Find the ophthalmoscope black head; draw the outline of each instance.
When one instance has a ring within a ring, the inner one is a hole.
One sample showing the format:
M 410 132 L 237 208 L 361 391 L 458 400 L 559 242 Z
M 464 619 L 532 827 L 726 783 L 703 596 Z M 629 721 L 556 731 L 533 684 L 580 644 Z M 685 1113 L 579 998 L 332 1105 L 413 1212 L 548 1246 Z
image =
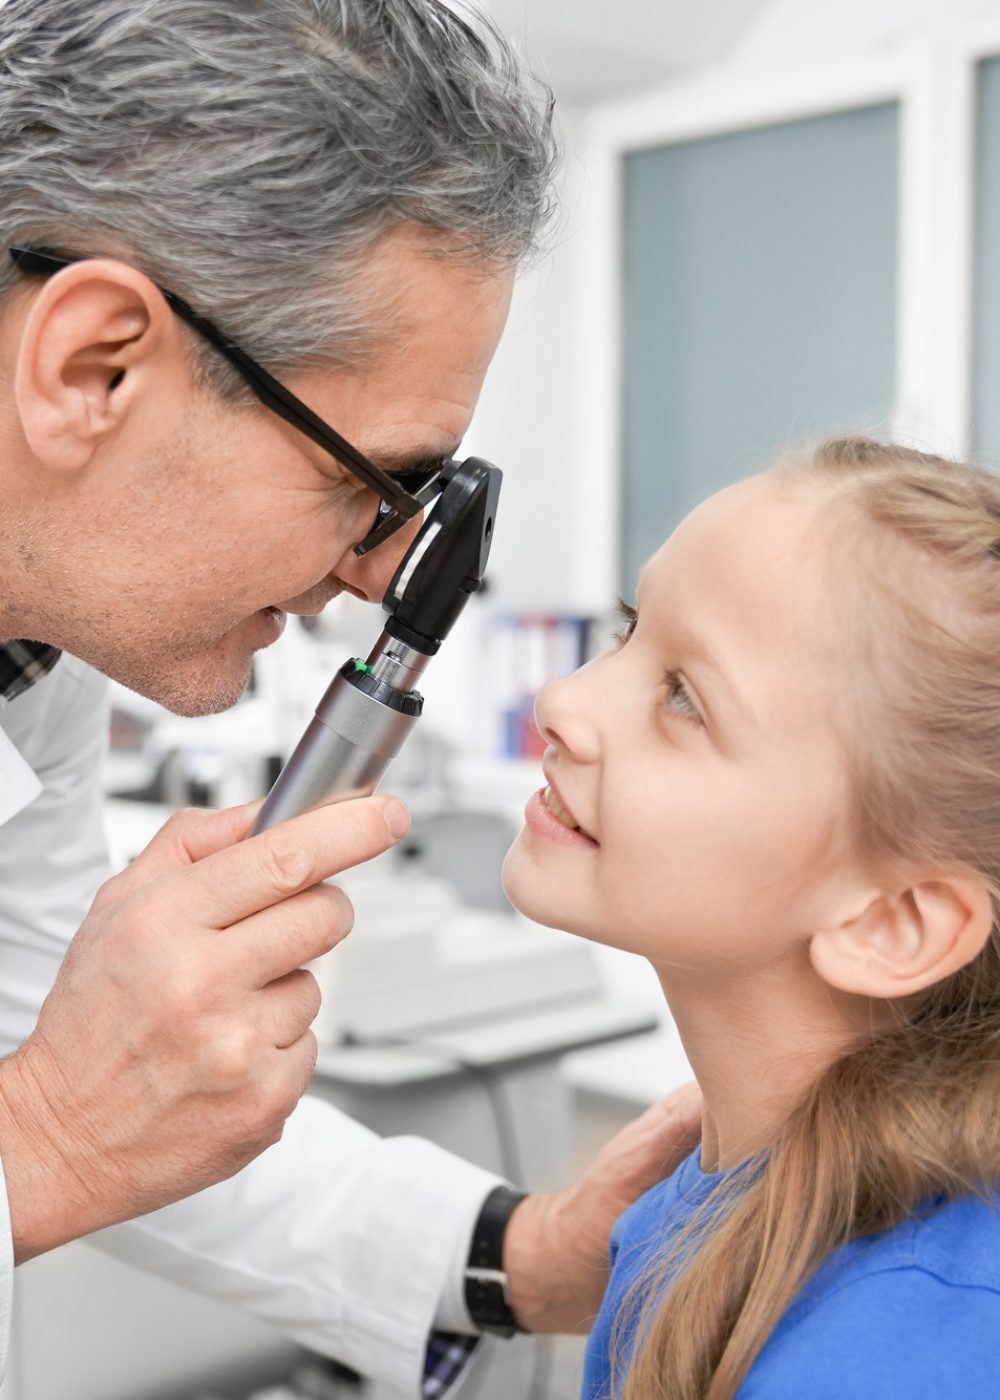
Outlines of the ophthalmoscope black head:
M 259 832 L 319 805 L 371 793 L 422 712 L 423 701 L 414 684 L 459 616 L 469 597 L 481 587 L 489 554 L 502 475 L 499 469 L 479 459 L 471 458 L 446 463 L 439 476 L 440 492 L 386 591 L 382 605 L 388 616 L 383 632 L 367 660 L 351 659 L 342 667 L 321 700 L 314 717 L 268 795 L 254 830 Z

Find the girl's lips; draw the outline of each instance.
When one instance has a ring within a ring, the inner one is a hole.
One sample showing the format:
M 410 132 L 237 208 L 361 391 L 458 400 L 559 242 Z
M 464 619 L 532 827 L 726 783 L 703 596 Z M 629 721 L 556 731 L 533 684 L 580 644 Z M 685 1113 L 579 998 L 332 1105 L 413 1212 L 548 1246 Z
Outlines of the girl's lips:
M 559 820 L 548 808 L 543 797 L 544 790 L 540 789 L 530 799 L 525 810 L 525 820 L 528 827 L 533 833 L 556 844 L 593 849 L 599 844 L 582 831 L 572 829 Z

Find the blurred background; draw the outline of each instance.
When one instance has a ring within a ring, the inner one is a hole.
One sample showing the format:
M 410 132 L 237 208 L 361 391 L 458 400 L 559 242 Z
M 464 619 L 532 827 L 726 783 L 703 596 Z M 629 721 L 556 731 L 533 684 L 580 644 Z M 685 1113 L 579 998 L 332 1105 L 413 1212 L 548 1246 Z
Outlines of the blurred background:
M 507 0 L 489 6 L 555 91 L 563 146 L 562 210 L 550 252 L 526 272 L 465 448 L 501 465 L 506 480 L 488 593 L 474 600 L 424 681 L 425 719 L 385 785 L 408 798 L 416 820 L 403 849 L 346 882 L 358 909 L 357 934 L 318 971 L 328 994 L 318 1029 L 324 1046 L 315 1088 L 385 1133 L 418 1131 L 533 1188 L 569 1180 L 607 1134 L 688 1074 L 650 970 L 636 960 L 526 923 L 506 907 L 498 880 L 502 855 L 538 782 L 540 744 L 530 717 L 535 693 L 606 645 L 615 593 L 630 597 L 638 567 L 698 500 L 760 465 L 784 443 L 850 430 L 890 431 L 918 447 L 1000 460 L 1000 0 Z M 384 1394 L 297 1351 L 256 1325 L 75 1245 L 19 1269 L 14 1358 L 1 1400 L 286 1400 Z M 118 689 L 107 776 L 109 833 L 117 862 L 126 864 L 178 804 L 234 804 L 265 791 L 342 660 L 367 653 L 378 632 L 376 613 L 339 598 L 308 630 L 293 617 L 281 642 L 259 656 L 252 688 L 234 712 L 204 720 L 178 719 Z M 570 1400 L 578 1391 L 580 1345 L 523 1341 L 484 1348 L 462 1396 Z

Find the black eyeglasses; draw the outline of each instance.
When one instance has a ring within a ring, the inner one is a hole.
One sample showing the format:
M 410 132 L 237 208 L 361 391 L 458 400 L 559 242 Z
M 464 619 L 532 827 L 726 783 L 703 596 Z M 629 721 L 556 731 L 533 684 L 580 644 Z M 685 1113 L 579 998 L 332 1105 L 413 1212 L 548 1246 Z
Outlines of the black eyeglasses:
M 174 313 L 207 340 L 239 371 L 260 402 L 329 453 L 336 460 L 380 497 L 380 507 L 373 526 L 354 550 L 361 557 L 385 541 L 428 505 L 444 484 L 441 477 L 444 461 L 430 467 L 401 472 L 395 477 L 383 472 L 208 320 L 193 309 L 184 299 L 164 288 L 157 287 Z M 11 247 L 8 252 L 18 269 L 26 275 L 49 276 L 85 258 L 59 256 L 42 249 Z

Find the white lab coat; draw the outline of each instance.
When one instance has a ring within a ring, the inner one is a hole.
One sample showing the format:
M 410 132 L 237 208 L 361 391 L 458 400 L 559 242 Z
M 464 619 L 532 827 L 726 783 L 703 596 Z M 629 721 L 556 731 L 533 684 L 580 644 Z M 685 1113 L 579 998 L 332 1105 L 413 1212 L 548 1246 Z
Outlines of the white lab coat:
M 230 1304 L 243 1306 L 298 1341 L 413 1395 L 418 1393 L 427 1339 L 432 1328 L 472 1331 L 462 1298 L 461 1273 L 477 1212 L 496 1178 L 419 1138 L 381 1139 L 325 1102 L 307 1097 L 289 1118 L 283 1138 L 232 1179 L 133 1222 L 102 1231 L 94 1240 L 124 1259 Z M 106 681 L 82 662 L 64 655 L 53 672 L 0 711 L 0 1049 L 10 1052 L 30 1033 L 64 952 L 109 870 L 103 827 L 99 771 L 107 729 Z M 7 1196 L 0 1188 L 0 1362 L 6 1359 L 14 1283 Z

